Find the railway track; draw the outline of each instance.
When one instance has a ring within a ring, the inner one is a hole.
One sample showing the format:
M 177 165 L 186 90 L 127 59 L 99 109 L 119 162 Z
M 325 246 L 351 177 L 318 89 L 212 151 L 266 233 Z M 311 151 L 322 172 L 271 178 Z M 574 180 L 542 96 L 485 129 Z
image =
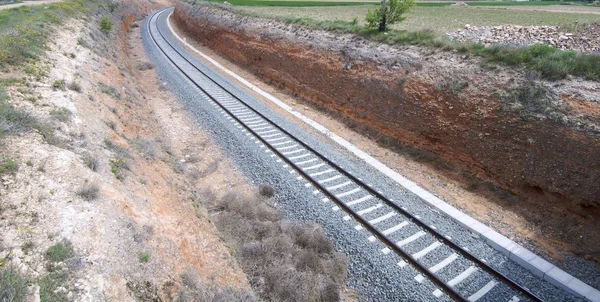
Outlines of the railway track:
M 419 283 L 429 280 L 438 288 L 431 292 L 432 298 L 446 295 L 457 301 L 477 301 L 481 299 L 497 301 L 542 301 L 536 295 L 487 264 L 484 259 L 479 259 L 464 248 L 454 243 L 450 234 L 443 234 L 434 226 L 426 223 L 418 216 L 412 215 L 382 193 L 297 138 L 246 103 L 210 77 L 204 69 L 198 66 L 168 40 L 157 24 L 160 17 L 170 12 L 166 9 L 156 13 L 149 18 L 146 29 L 154 44 L 173 66 L 181 72 L 196 89 L 202 98 L 218 109 L 220 113 L 248 136 L 253 138 L 260 147 L 277 161 L 290 168 L 290 173 L 300 181 L 305 181 L 305 186 L 313 189 L 312 193 L 319 196 L 322 201 L 334 203 L 333 211 L 345 211 L 344 221 L 356 221 L 356 232 L 370 232 L 369 242 L 381 241 L 385 246 L 380 253 L 397 253 L 403 260 L 397 263 L 400 269 L 410 265 L 419 272 L 414 278 Z M 473 286 L 463 286 L 467 283 L 476 283 L 477 289 L 473 290 Z

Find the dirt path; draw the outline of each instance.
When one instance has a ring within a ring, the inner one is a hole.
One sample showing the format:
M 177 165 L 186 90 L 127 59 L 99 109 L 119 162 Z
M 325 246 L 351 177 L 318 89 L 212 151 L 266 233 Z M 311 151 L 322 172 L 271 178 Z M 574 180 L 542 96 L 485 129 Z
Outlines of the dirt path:
M 35 5 L 48 4 L 55 3 L 63 1 L 64 0 L 44 0 L 42 1 L 25 1 L 21 3 L 18 3 L 0 6 L 0 10 L 8 9 L 13 8 L 24 6 L 30 6 Z

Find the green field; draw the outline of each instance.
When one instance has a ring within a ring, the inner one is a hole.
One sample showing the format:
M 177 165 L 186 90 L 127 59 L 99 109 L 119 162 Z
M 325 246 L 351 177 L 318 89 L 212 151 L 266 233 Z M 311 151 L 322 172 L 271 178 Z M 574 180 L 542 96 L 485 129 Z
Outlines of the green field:
M 237 6 L 273 6 L 294 7 L 298 7 L 347 6 L 378 5 L 380 1 L 309 1 L 277 0 L 230 0 L 227 2 Z M 470 6 L 539 6 L 556 5 L 562 3 L 559 1 L 543 1 L 527 2 L 505 1 L 474 1 L 467 4 Z M 417 2 L 417 6 L 422 7 L 442 7 L 449 6 L 455 2 Z M 208 1 L 213 2 L 220 3 L 220 1 Z
M 406 20 L 391 27 L 393 28 L 416 31 L 426 29 L 431 29 L 440 34 L 457 30 L 463 28 L 465 24 L 480 26 L 493 26 L 505 24 L 511 24 L 527 26 L 538 25 L 568 25 L 577 22 L 589 22 L 599 20 L 600 14 L 582 14 L 539 11 L 510 10 L 498 8 L 463 8 L 441 7 L 415 7 L 409 13 Z M 237 7 L 237 9 L 254 14 L 284 18 L 309 18 L 319 21 L 333 20 L 352 21 L 356 16 L 362 21 L 368 9 L 374 6 L 361 5 L 363 6 L 331 7 Z

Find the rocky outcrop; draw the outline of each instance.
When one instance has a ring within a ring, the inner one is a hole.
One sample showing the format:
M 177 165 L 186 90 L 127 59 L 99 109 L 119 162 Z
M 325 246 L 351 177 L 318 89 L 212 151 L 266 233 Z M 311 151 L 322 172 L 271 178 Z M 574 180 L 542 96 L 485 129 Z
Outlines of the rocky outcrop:
M 520 46 L 539 44 L 549 45 L 564 50 L 574 50 L 582 52 L 593 52 L 600 53 L 600 22 L 583 25 L 576 29 L 573 33 L 564 31 L 559 26 L 519 26 L 515 25 L 487 26 L 480 27 L 467 24 L 464 29 L 448 34 L 449 39 L 464 42 L 468 41 L 481 43 L 487 46 L 494 44 L 506 44 Z

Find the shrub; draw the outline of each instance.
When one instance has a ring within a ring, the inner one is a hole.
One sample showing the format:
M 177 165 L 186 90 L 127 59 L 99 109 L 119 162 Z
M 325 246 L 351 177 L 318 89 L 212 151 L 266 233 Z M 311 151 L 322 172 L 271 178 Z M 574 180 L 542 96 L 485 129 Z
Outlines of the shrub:
M 87 167 L 91 170 L 95 172 L 97 172 L 99 167 L 99 162 L 96 156 L 90 155 L 88 154 L 83 157 L 83 161 L 86 166 Z
M 57 289 L 65 284 L 68 278 L 68 272 L 59 268 L 46 274 L 41 278 L 39 282 L 40 292 L 40 301 L 45 302 L 55 302 L 68 301 L 67 294 L 65 291 L 58 291 Z
M 93 200 L 97 198 L 99 194 L 99 186 L 95 183 L 86 182 L 76 193 L 77 195 L 81 197 L 85 200 L 89 201 Z
M 72 81 L 67 86 L 68 89 L 74 91 L 78 92 L 82 92 L 82 88 L 78 82 Z
M 339 301 L 339 288 L 345 283 L 347 267 L 345 256 L 334 251 L 333 247 L 317 224 L 300 225 L 283 222 L 280 214 L 256 195 L 245 195 L 237 193 L 229 193 L 217 201 L 213 209 L 219 211 L 219 215 L 214 215 L 217 228 L 224 234 L 232 255 L 236 257 L 246 274 L 254 277 L 249 280 L 256 293 L 260 294 L 261 299 L 267 301 Z
M 101 32 L 110 33 L 112 30 L 113 24 L 109 17 L 104 16 L 106 17 L 102 17 L 99 22 Z
M 27 293 L 27 280 L 11 265 L 4 265 L 0 267 L 0 298 L 3 301 L 24 301 Z
M 0 166 L 0 175 L 2 174 L 15 173 L 18 169 L 18 164 L 15 162 L 9 159 L 6 159 Z
M 275 192 L 274 188 L 272 186 L 264 184 L 263 184 L 259 186 L 259 194 L 262 196 L 269 198 L 273 196 L 274 196 Z
M 67 259 L 71 256 L 72 252 L 72 245 L 69 241 L 65 240 L 62 242 L 60 242 L 54 245 L 49 247 L 46 251 L 45 255 L 48 260 L 52 262 L 59 262 L 63 261 Z
M 49 113 L 52 119 L 58 120 L 62 122 L 67 122 L 71 119 L 72 112 L 66 108 L 62 107 L 60 108 L 52 109 Z
M 385 30 L 385 24 L 394 24 L 402 21 L 407 18 L 402 16 L 407 13 L 411 7 L 415 6 L 415 0 L 388 0 L 385 7 L 385 19 L 384 28 L 379 30 Z M 367 27 L 377 27 L 382 20 L 382 12 L 381 8 L 374 11 L 369 9 L 366 15 L 365 20 L 367 23 Z
M 209 284 L 199 281 L 197 276 L 190 273 L 185 273 L 181 275 L 181 285 L 178 291 L 178 301 L 185 302 L 205 301 L 240 302 L 253 302 L 258 300 L 252 292 L 252 291 L 245 289 L 236 289 L 229 287 L 221 287 L 214 284 Z
M 138 255 L 140 263 L 145 263 L 149 262 L 150 258 L 150 254 L 147 252 L 142 252 Z
M 119 93 L 115 87 L 107 85 L 101 82 L 98 82 L 98 86 L 101 92 L 110 96 L 111 96 L 116 99 L 120 99 L 121 97 L 120 93 Z
M 52 87 L 56 90 L 56 89 L 65 91 L 65 81 L 63 80 L 56 80 L 52 83 Z

